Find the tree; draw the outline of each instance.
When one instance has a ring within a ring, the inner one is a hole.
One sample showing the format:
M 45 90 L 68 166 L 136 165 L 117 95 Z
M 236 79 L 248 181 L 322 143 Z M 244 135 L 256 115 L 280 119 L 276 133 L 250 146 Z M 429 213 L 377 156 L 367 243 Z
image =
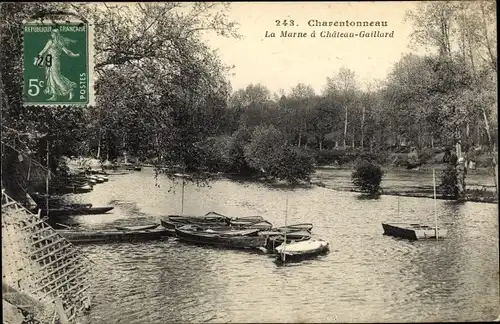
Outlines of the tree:
M 476 142 L 480 142 L 483 127 L 488 139 L 488 146 L 491 152 L 497 152 L 496 138 L 491 137 L 491 132 L 497 132 L 497 128 L 492 121 L 496 119 L 497 104 L 496 97 L 496 85 L 497 70 L 495 1 L 455 2 L 432 2 L 420 4 L 415 11 L 410 11 L 407 16 L 413 23 L 415 31 L 413 39 L 416 46 L 430 46 L 439 50 L 439 60 L 454 66 L 453 71 L 462 70 L 458 75 L 468 75 L 467 80 L 457 91 L 452 104 L 448 105 L 452 107 L 450 117 L 455 119 L 455 140 L 460 143 L 471 143 L 470 136 L 471 125 L 477 129 Z M 497 154 L 493 153 L 496 186 L 498 191 L 498 167 Z M 465 111 L 468 118 L 460 117 L 460 111 Z M 444 80 L 450 80 L 445 75 Z
M 330 95 L 337 94 L 340 98 L 340 102 L 344 109 L 344 118 L 343 145 L 345 149 L 347 145 L 348 122 L 349 120 L 349 110 L 355 106 L 356 98 L 356 92 L 358 88 L 356 77 L 355 73 L 351 70 L 343 66 L 338 72 L 336 76 L 332 78 L 327 78 L 327 84 L 325 90 L 325 95 Z
M 245 147 L 245 158 L 249 165 L 255 169 L 260 170 L 265 173 L 271 169 L 273 165 L 277 163 L 279 156 L 286 144 L 286 140 L 282 133 L 279 130 L 272 126 L 268 127 L 263 126 L 259 126 L 254 129 L 251 140 Z
M 201 32 L 213 32 L 230 37 L 237 37 L 236 24 L 228 20 L 225 12 L 228 8 L 227 4 L 209 3 L 89 4 L 74 5 L 65 3 L 18 4 L 2 4 L 2 65 L 0 91 L 1 95 L 2 124 L 23 133 L 38 133 L 29 144 L 32 157 L 43 163 L 48 141 L 54 171 L 61 155 L 94 154 L 101 157 L 102 152 L 116 158 L 124 149 L 136 155 L 160 158 L 158 162 L 170 167 L 179 166 L 202 177 L 205 167 L 200 156 L 205 156 L 203 139 L 221 132 L 219 121 L 226 111 L 227 98 L 231 90 L 226 78 L 229 69 L 220 62 L 216 53 L 206 46 L 201 37 Z M 55 109 L 21 108 L 22 60 L 22 21 L 34 17 L 49 17 L 61 20 L 71 14 L 84 19 L 92 19 L 95 25 L 96 63 L 97 80 L 96 85 L 97 105 L 88 109 L 74 108 Z M 6 157 L 3 169 L 8 170 L 14 167 L 11 162 L 16 160 Z
M 287 143 L 284 134 L 273 126 L 266 127 L 260 126 L 255 128 L 252 134 L 251 140 L 245 147 L 245 158 L 249 166 L 261 172 L 265 177 L 271 180 L 284 180 L 290 183 L 296 183 L 301 180 L 310 181 L 310 175 L 314 172 L 313 161 L 310 155 L 305 154 L 298 148 L 293 147 Z
M 244 127 L 240 127 L 237 131 L 232 134 L 227 147 L 228 153 L 227 152 L 228 157 L 229 171 L 230 172 L 238 173 L 244 175 L 253 175 L 257 171 L 249 165 L 245 157 L 245 146 L 250 143 L 251 139 L 251 134 L 250 130 Z

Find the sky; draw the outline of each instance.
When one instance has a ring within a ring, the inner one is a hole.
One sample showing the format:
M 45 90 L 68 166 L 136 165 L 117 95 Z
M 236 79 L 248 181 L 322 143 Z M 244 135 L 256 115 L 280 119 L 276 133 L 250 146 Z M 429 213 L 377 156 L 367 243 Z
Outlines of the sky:
M 239 23 L 238 30 L 243 39 L 226 38 L 212 34 L 203 36 L 213 49 L 218 49 L 219 55 L 225 64 L 235 66 L 229 79 L 234 90 L 245 87 L 249 84 L 261 83 L 274 92 L 282 89 L 287 92 L 300 82 L 311 85 L 319 95 L 325 85 L 327 77 L 333 77 L 341 67 L 347 67 L 355 72 L 362 87 L 366 89 L 366 85 L 376 79 L 385 79 L 392 67 L 405 53 L 416 52 L 410 48 L 410 36 L 413 30 L 410 22 L 404 22 L 406 10 L 415 8 L 416 2 L 244 2 L 232 3 L 228 15 L 229 19 Z M 312 27 L 308 25 L 309 20 L 329 21 L 387 21 L 387 27 Z M 367 31 L 394 32 L 394 38 L 350 38 L 318 37 L 321 30 L 340 33 Z M 280 37 L 281 31 L 308 33 L 306 38 L 289 38 Z M 294 20 L 295 26 L 276 26 L 276 20 Z M 265 37 L 266 30 L 269 36 L 273 31 L 277 37 Z M 316 38 L 309 37 L 312 31 L 316 31 Z

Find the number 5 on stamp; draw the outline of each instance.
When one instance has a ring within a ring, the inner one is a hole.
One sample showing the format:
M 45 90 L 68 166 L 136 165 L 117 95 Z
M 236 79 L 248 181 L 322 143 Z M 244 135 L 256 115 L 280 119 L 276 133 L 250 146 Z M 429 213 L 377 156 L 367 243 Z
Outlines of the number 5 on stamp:
M 24 42 L 24 76 L 23 99 L 26 106 L 33 105 L 56 106 L 70 105 L 85 106 L 94 105 L 93 68 L 93 61 L 94 53 L 92 24 L 79 21 L 60 21 L 44 20 L 27 22 L 23 24 Z

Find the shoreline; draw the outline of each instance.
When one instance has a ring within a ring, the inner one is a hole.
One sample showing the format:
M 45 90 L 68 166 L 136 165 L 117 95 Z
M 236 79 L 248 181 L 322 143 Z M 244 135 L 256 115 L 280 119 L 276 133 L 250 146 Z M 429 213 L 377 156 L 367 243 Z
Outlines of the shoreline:
M 434 199 L 433 193 L 419 192 L 411 191 L 413 192 L 403 192 L 388 190 L 386 190 L 379 194 L 382 196 L 397 196 L 404 197 L 421 198 Z M 498 204 L 498 200 L 493 197 L 486 197 L 468 198 L 462 201 L 457 200 L 450 197 L 445 197 L 441 195 L 436 197 L 437 200 L 453 201 L 458 203 L 471 202 L 479 203 Z M 310 183 L 313 185 L 327 189 L 332 190 L 344 192 L 351 192 L 355 193 L 364 194 L 363 192 L 355 189 L 340 188 L 328 187 L 320 183 Z

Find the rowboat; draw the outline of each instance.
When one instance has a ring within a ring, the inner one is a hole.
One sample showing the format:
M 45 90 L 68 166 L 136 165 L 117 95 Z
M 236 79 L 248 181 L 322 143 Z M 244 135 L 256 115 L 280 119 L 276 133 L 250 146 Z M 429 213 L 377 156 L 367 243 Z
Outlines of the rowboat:
M 311 233 L 308 231 L 301 230 L 298 230 L 294 231 L 286 232 L 287 240 L 291 240 L 308 239 L 311 237 Z M 284 232 L 273 230 L 269 230 L 271 231 L 263 231 L 259 232 L 259 236 L 274 237 L 283 237 Z
M 220 229 L 215 228 L 211 229 L 207 229 L 203 232 L 208 233 L 213 233 L 221 235 L 234 236 L 255 236 L 261 230 L 257 229 L 241 229 L 237 230 L 233 229 Z
M 239 217 L 233 218 L 230 220 L 230 224 L 233 226 L 246 226 L 257 223 L 265 221 L 262 216 L 248 216 L 244 217 Z
M 230 220 L 228 217 L 221 215 L 209 214 L 202 216 L 195 216 L 173 215 L 168 215 L 167 218 L 170 221 L 175 223 L 192 224 L 201 224 L 205 223 L 212 224 L 216 223 L 220 224 L 224 224 L 228 225 Z
M 60 230 L 56 230 L 59 234 L 69 241 L 74 244 L 93 243 L 115 242 L 120 241 L 130 242 L 131 241 L 146 240 L 161 239 L 172 236 L 171 231 L 164 229 L 151 229 L 149 230 L 123 231 L 117 230 L 89 231 Z
M 447 234 L 447 229 L 445 229 L 438 227 L 437 214 L 436 177 L 434 168 L 433 171 L 433 177 L 434 199 L 434 210 L 435 226 L 431 226 L 415 222 L 383 222 L 382 225 L 384 231 L 384 235 L 388 235 L 398 237 L 414 240 L 433 239 L 446 238 Z M 398 199 L 398 203 L 397 212 L 399 217 L 399 196 Z
M 230 226 L 237 228 L 256 228 L 262 230 L 269 230 L 274 226 L 270 222 L 263 220 L 264 221 L 254 222 L 235 222 L 237 223 L 230 221 Z
M 186 225 L 195 225 L 201 228 L 206 229 L 226 230 L 245 229 L 250 229 L 269 230 L 272 228 L 272 224 L 267 221 L 262 221 L 255 223 L 236 225 L 227 225 L 227 222 L 219 221 L 208 221 L 206 218 L 204 222 L 200 220 L 193 221 L 192 219 L 186 220 L 182 220 L 178 218 L 169 218 L 161 220 L 161 225 L 165 228 L 174 229 Z
M 168 229 L 173 229 L 184 226 L 189 225 L 195 225 L 198 227 L 205 229 L 213 228 L 222 229 L 232 229 L 232 227 L 228 226 L 224 223 L 216 223 L 212 222 L 204 223 L 196 223 L 194 224 L 182 222 L 171 221 L 168 219 L 162 219 L 160 222 L 161 226 Z
M 237 221 L 248 222 L 256 222 L 263 221 L 264 219 L 262 216 L 258 215 L 256 216 L 246 216 L 233 218 L 234 221 L 239 222 Z M 220 213 L 219 215 L 221 215 Z
M 299 231 L 287 234 L 286 239 L 282 233 L 276 234 L 276 232 L 272 233 L 266 233 L 265 231 L 257 233 L 259 236 L 263 236 L 267 238 L 267 240 L 265 248 L 269 251 L 274 251 L 275 247 L 279 246 L 286 242 L 287 244 L 296 242 L 305 241 L 311 239 L 311 233 L 307 231 Z
M 387 222 L 382 224 L 382 226 L 384 231 L 384 235 L 387 235 L 415 240 L 430 239 L 436 239 L 436 233 L 438 238 L 445 238 L 447 234 L 447 230 L 437 227 L 433 227 L 426 225 L 418 223 L 409 223 Z
M 313 227 L 313 224 L 311 223 L 301 223 L 297 224 L 289 225 L 278 228 L 278 230 L 284 232 L 282 231 L 288 230 L 286 231 L 300 230 L 311 231 Z
M 328 252 L 329 248 L 329 244 L 327 241 L 319 239 L 313 239 L 309 240 L 291 243 L 286 243 L 279 246 L 275 248 L 279 261 L 283 262 L 290 261 L 295 261 L 317 256 L 318 255 Z
M 264 246 L 266 242 L 266 237 L 250 235 L 254 233 L 243 233 L 239 230 L 239 235 L 233 235 L 232 233 L 224 232 L 216 233 L 218 232 L 208 232 L 203 230 L 199 230 L 195 227 L 187 225 L 180 228 L 175 229 L 178 238 L 183 241 L 190 243 L 237 249 L 257 249 Z
M 116 227 L 117 230 L 126 231 L 137 231 L 153 229 L 157 228 L 160 224 L 149 224 L 151 225 L 147 225 L 129 226 L 125 226 L 121 227 L 117 226 Z
M 112 206 L 107 206 L 105 207 L 69 207 L 49 209 L 40 209 L 42 216 L 55 216 L 53 217 L 62 216 L 86 215 L 103 214 L 115 208 Z

